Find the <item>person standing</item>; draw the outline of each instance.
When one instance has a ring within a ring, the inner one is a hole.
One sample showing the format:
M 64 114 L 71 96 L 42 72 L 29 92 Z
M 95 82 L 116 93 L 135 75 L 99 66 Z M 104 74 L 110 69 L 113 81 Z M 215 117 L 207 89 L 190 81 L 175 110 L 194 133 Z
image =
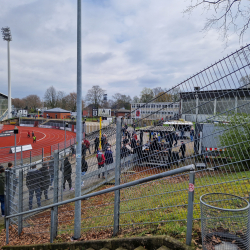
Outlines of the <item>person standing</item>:
M 6 216 L 5 215 L 5 175 L 4 171 L 5 171 L 3 166 L 0 166 L 0 199 L 1 207 L 2 217 Z
M 28 172 L 26 178 L 26 185 L 29 191 L 29 210 L 32 210 L 33 196 L 34 192 L 36 194 L 37 202 L 37 206 L 40 207 L 41 207 L 41 187 L 42 177 L 41 173 L 37 168 L 36 170 L 36 165 L 33 165 L 29 171 Z
M 29 139 L 30 137 L 30 131 L 28 131 L 27 136 Z
M 183 141 L 181 141 L 181 146 L 179 152 L 181 152 L 182 156 L 182 160 L 184 163 L 185 159 L 186 146 Z
M 86 154 L 87 148 L 85 143 L 82 143 L 82 156 L 84 156 L 85 158 Z
M 105 158 L 105 157 L 101 150 L 99 148 L 99 151 L 96 156 L 98 163 L 98 169 L 102 168 L 103 166 L 104 168 Z M 103 179 L 104 177 L 105 179 L 104 175 L 104 171 L 102 174 Z M 99 173 L 98 178 L 100 178 L 100 174 Z
M 108 165 L 113 163 L 113 152 L 112 152 L 110 147 L 108 147 L 107 150 L 106 150 L 104 155 L 105 159 L 105 164 Z
M 46 164 L 43 164 L 42 168 L 40 170 L 42 176 L 41 187 L 41 197 L 44 191 L 45 200 L 48 200 L 48 191 L 50 184 L 50 176 L 49 167 L 46 162 Z
M 84 155 L 82 158 L 81 174 L 81 176 L 84 176 L 86 173 L 88 169 L 88 167 L 87 160 L 86 162 Z M 82 181 L 81 184 L 82 188 L 84 185 L 84 181 Z
M 34 131 L 32 131 L 32 138 L 34 135 Z
M 89 152 L 89 154 L 91 154 L 90 147 L 90 142 L 86 139 L 85 138 L 84 143 L 86 146 L 86 150 L 90 151 Z
M 60 170 L 62 171 L 63 169 L 63 189 L 65 192 L 65 187 L 66 181 L 68 182 L 69 186 L 69 190 L 72 191 L 75 189 L 73 188 L 72 187 L 72 178 L 71 180 L 72 169 L 71 165 L 68 159 L 68 157 L 66 157 L 64 161 L 64 163 Z
M 194 129 L 191 129 L 190 133 L 190 137 L 192 143 L 193 142 L 194 134 Z
M 34 134 L 33 139 L 33 143 L 36 143 L 36 136 Z
M 97 153 L 99 146 L 99 137 L 96 137 L 94 141 L 95 146 L 95 150 L 94 153 Z
M 135 132 L 136 125 L 137 124 L 133 123 L 133 128 Z

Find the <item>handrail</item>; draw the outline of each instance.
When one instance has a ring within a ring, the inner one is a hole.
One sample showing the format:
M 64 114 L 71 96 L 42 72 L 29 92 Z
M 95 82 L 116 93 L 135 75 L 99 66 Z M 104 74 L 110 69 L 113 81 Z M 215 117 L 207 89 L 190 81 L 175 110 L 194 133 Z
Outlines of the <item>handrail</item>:
M 172 170 L 162 173 L 147 177 L 137 180 L 133 181 L 113 187 L 103 190 L 71 199 L 64 201 L 63 201 L 49 205 L 31 210 L 15 214 L 9 215 L 5 217 L 7 221 L 7 219 L 21 215 L 23 215 L 34 212 L 38 212 L 44 210 L 63 205 L 73 202 L 100 195 L 104 194 L 118 190 L 125 188 L 126 188 L 140 184 L 158 179 L 159 179 L 173 175 L 178 174 L 189 171 L 195 170 L 195 166 L 196 165 L 193 164 Z

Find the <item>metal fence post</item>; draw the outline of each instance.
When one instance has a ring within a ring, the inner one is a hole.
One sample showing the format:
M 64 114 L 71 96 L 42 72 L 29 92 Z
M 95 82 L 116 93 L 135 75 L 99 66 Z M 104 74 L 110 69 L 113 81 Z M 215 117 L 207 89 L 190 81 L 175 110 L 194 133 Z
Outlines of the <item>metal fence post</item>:
M 53 206 L 51 209 L 51 219 L 50 234 L 50 243 L 53 243 L 53 241 L 55 237 L 56 232 L 55 231 L 55 220 L 54 222 L 55 216 L 55 210 Z
M 21 170 L 23 169 L 19 170 L 19 175 L 18 179 L 19 177 L 18 188 L 19 188 L 18 193 L 19 191 L 18 198 L 18 213 L 24 212 L 23 211 L 23 170 Z M 22 215 L 19 215 L 18 218 L 18 234 L 20 235 L 22 231 L 23 225 Z
M 59 152 L 60 151 L 56 150 L 54 152 L 54 186 L 53 193 L 54 197 L 53 198 L 53 202 L 56 203 L 60 200 L 58 199 L 59 191 Z M 53 237 L 56 237 L 57 233 L 58 217 L 58 207 L 55 207 L 54 209 L 54 213 L 53 222 L 54 220 L 53 231 L 54 229 Z
M 42 148 L 42 161 L 43 163 L 44 155 L 44 148 Z
M 121 169 L 120 171 L 121 159 L 121 118 L 117 118 L 116 127 L 116 155 L 115 174 L 115 186 L 120 185 L 120 175 Z M 120 190 L 116 190 L 118 191 L 115 191 L 114 211 L 114 224 L 113 235 L 116 236 L 119 231 L 119 223 L 120 205 Z
M 5 172 L 6 189 L 5 205 L 5 216 L 8 216 L 10 213 L 10 172 L 11 171 L 7 170 Z M 7 228 L 7 221 L 5 221 L 5 224 Z
M 21 165 L 23 165 L 23 157 L 22 144 L 21 147 Z
M 186 242 L 187 245 L 191 245 L 192 236 L 192 232 L 193 216 L 193 209 L 194 195 L 194 191 L 195 175 L 195 171 L 190 171 L 189 176 L 189 185 L 188 202 L 188 206 L 187 223 L 186 241 Z
M 30 165 L 32 161 L 32 152 L 30 150 Z
M 6 244 L 9 244 L 9 223 L 10 219 L 6 219 Z

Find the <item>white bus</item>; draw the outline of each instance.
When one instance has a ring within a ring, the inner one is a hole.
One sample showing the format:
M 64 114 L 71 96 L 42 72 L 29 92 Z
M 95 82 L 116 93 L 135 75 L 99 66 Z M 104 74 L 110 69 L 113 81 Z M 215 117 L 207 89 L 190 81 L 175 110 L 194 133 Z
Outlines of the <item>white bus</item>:
M 193 124 L 193 123 L 188 121 L 182 120 L 173 120 L 169 121 L 165 122 L 164 121 L 163 126 L 173 126 L 175 129 L 176 133 L 178 136 L 179 139 L 181 136 L 181 131 L 184 131 L 184 133 L 183 137 L 186 138 L 190 138 L 190 130 L 193 129 L 194 129 Z

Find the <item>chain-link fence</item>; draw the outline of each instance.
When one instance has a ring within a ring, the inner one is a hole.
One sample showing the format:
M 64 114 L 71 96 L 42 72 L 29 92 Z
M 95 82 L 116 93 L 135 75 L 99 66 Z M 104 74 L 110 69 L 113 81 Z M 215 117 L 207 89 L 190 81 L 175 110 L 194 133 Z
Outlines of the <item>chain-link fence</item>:
M 202 194 L 213 192 L 222 192 L 234 194 L 244 198 L 249 198 L 249 121 L 250 88 L 248 78 L 250 71 L 249 57 L 250 53 L 250 46 L 248 45 L 226 57 L 167 91 L 163 93 L 159 93 L 156 98 L 146 103 L 137 103 L 131 104 L 131 114 L 124 117 L 122 127 L 118 129 L 114 123 L 110 124 L 101 131 L 95 131 L 86 135 L 86 141 L 82 147 L 82 168 L 81 185 L 82 195 L 97 189 L 103 189 L 108 185 L 120 185 L 192 164 L 196 166 L 196 173 L 193 220 L 200 221 L 200 206 L 199 199 Z M 147 226 L 151 224 L 164 225 L 171 222 L 186 227 L 188 200 L 187 190 L 194 190 L 194 185 L 188 185 L 189 179 L 188 174 L 183 173 L 167 178 L 123 189 L 119 193 L 119 230 L 126 230 Z M 92 230 L 99 231 L 107 229 L 116 222 L 111 219 L 117 211 L 113 211 L 114 205 L 117 201 L 114 195 L 106 194 L 100 197 L 82 201 L 81 216 L 82 214 L 81 231 L 86 234 Z M 49 201 L 41 201 L 45 204 L 50 204 L 75 196 L 71 189 L 75 187 L 75 158 L 66 153 L 59 156 L 56 152 L 51 160 L 56 167 L 55 156 L 58 163 L 57 171 L 58 185 L 48 192 L 48 198 L 54 197 Z M 59 234 L 73 230 L 74 214 L 74 204 L 68 204 L 59 208 L 62 213 L 59 217 Z M 43 212 L 40 217 L 36 214 L 21 219 L 27 220 L 27 233 L 32 227 L 33 223 L 38 223 L 36 228 L 42 229 L 42 216 L 49 216 L 47 212 Z M 28 209 L 28 188 L 23 197 L 23 209 Z M 71 164 L 70 179 L 66 167 Z M 13 204 L 20 196 L 16 195 L 13 199 Z M 115 166 L 119 166 L 119 170 L 115 171 Z M 15 180 L 14 173 L 10 180 Z

